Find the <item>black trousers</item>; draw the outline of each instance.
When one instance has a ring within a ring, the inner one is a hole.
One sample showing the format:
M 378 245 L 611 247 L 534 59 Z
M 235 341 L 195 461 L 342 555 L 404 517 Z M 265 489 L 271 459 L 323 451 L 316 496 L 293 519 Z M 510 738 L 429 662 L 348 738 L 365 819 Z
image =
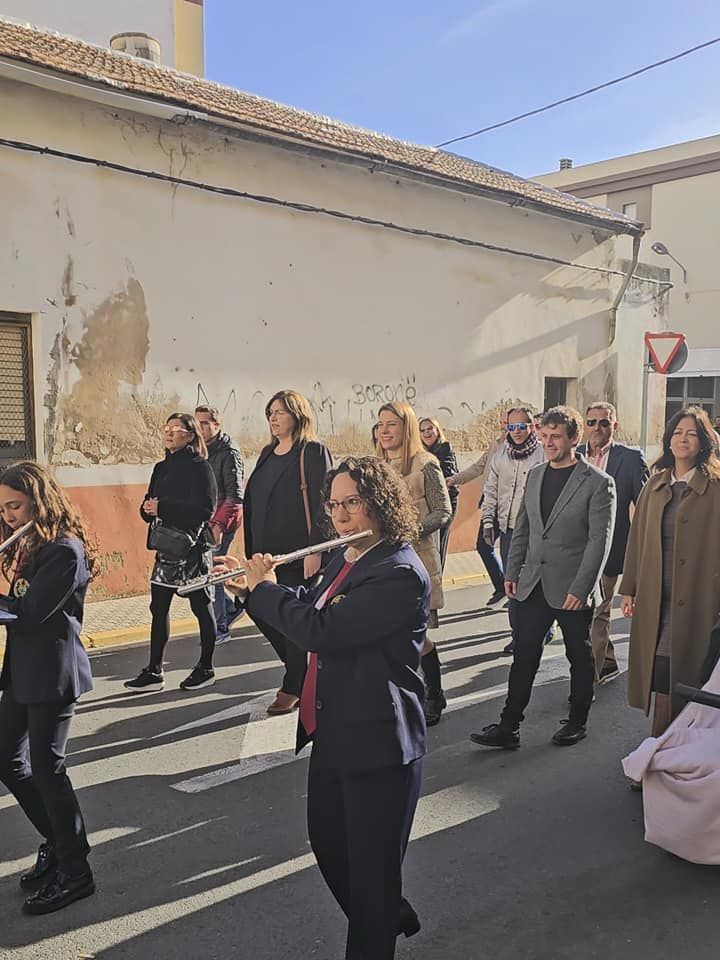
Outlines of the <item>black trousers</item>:
M 285 672 L 281 689 L 285 693 L 299 697 L 301 692 L 307 665 L 307 653 L 296 646 L 282 634 L 263 621 L 255 620 L 256 625 L 270 643 L 285 667 Z M 302 566 L 289 565 L 277 567 L 276 572 L 278 583 L 290 587 L 298 587 L 305 583 Z
M 54 847 L 60 870 L 73 877 L 88 871 L 87 857 L 89 850 L 83 819 L 75 793 L 66 772 L 65 757 L 70 725 L 74 712 L 75 702 L 53 702 L 21 704 L 14 699 L 11 690 L 5 689 L 0 700 L 0 779 L 15 797 L 26 815 L 41 836 Z
M 162 670 L 164 652 L 169 639 L 170 629 L 169 611 L 175 591 L 168 587 L 151 584 L 151 631 L 150 668 L 156 672 Z M 201 649 L 199 665 L 205 668 L 212 668 L 216 636 L 216 624 L 212 598 L 206 588 L 192 592 L 188 597 L 192 611 L 198 621 L 200 633 Z
M 346 960 L 391 960 L 394 956 L 402 903 L 402 864 L 420 791 L 422 772 L 422 758 L 407 765 L 366 771 L 344 772 L 324 766 L 321 758 L 314 753 L 311 757 L 308 782 L 308 824 L 310 843 L 326 883 L 348 919 Z
M 452 524 L 457 510 L 457 500 L 452 505 L 452 512 L 451 517 L 447 524 L 440 529 L 440 548 L 441 570 L 444 571 L 448 548 Z
M 594 664 L 590 634 L 593 612 L 592 607 L 571 612 L 550 607 L 539 583 L 529 597 L 515 604 L 515 620 L 516 636 L 513 663 L 510 671 L 508 693 L 501 719 L 502 726 L 515 729 L 524 718 L 524 712 L 529 702 L 533 684 L 541 659 L 545 636 L 556 620 L 561 629 L 570 666 L 571 686 L 569 720 L 582 725 L 586 722 L 593 696 Z

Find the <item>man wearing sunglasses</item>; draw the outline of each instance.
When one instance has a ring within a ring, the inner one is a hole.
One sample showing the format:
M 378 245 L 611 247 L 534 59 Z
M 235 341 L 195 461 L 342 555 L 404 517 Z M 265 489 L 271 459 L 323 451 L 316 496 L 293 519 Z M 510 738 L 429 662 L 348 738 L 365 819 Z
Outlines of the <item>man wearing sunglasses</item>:
M 492 456 L 485 483 L 482 510 L 482 536 L 489 548 L 494 544 L 496 522 L 500 531 L 500 550 L 503 569 L 506 567 L 513 533 L 522 502 L 528 473 L 535 466 L 544 462 L 545 457 L 535 429 L 532 411 L 522 406 L 508 409 L 505 422 L 506 436 L 505 441 Z M 516 636 L 515 600 L 509 599 L 508 612 L 512 639 L 502 651 L 507 654 L 514 653 Z
M 612 476 L 615 480 L 617 503 L 615 527 L 610 551 L 601 580 L 602 602 L 596 605 L 592 627 L 592 639 L 596 683 L 605 684 L 620 674 L 610 633 L 610 624 L 613 598 L 623 565 L 633 510 L 641 491 L 649 476 L 648 466 L 641 450 L 619 442 L 614 438 L 618 427 L 616 409 L 612 403 L 605 401 L 592 402 L 586 411 L 584 430 L 586 442 L 578 447 L 578 452 L 592 464 Z

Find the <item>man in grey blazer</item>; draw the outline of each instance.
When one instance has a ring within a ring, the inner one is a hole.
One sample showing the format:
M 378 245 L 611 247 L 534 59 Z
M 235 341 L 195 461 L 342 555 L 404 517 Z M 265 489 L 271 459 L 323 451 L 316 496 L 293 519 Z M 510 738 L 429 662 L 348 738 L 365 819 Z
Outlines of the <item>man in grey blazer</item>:
M 514 531 L 507 565 L 505 585 L 508 597 L 516 600 L 516 644 L 506 703 L 499 721 L 470 736 L 474 743 L 495 747 L 515 749 L 520 743 L 519 731 L 542 655 L 544 637 L 554 620 L 560 624 L 571 669 L 570 716 L 552 738 L 556 745 L 571 745 L 586 737 L 586 721 L 593 697 L 594 665 L 590 635 L 594 605 L 602 600 L 599 582 L 611 546 L 615 516 L 615 484 L 613 479 L 575 454 L 582 432 L 582 416 L 571 408 L 562 406 L 550 409 L 542 418 L 540 433 L 547 461 L 533 468 L 528 475 L 523 502 Z

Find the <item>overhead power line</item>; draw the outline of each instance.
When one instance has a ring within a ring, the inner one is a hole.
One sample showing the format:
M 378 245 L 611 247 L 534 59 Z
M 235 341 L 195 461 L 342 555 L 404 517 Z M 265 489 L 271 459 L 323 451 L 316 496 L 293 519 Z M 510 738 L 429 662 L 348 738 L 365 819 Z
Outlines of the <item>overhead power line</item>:
M 480 129 L 445 141 L 436 145 L 438 149 L 457 143 L 506 126 L 526 118 L 531 117 L 625 81 L 659 67 L 675 61 L 720 42 L 720 37 L 717 37 L 671 56 L 642 67 L 624 75 L 535 109 L 520 114 L 503 121 L 489 125 Z
M 625 278 L 626 272 L 605 267 L 592 266 L 537 252 L 502 246 L 489 242 L 427 229 L 412 227 L 338 210 L 266 195 L 255 194 L 231 188 L 134 167 L 84 155 L 67 152 L 36 144 L 0 138 L 0 147 L 111 171 L 218 195 L 286 209 L 304 214 L 313 214 L 392 231 L 411 236 L 433 239 L 452 243 L 467 247 L 563 266 L 572 267 L 580 271 Z M 664 289 L 672 287 L 672 283 L 636 275 L 631 278 Z

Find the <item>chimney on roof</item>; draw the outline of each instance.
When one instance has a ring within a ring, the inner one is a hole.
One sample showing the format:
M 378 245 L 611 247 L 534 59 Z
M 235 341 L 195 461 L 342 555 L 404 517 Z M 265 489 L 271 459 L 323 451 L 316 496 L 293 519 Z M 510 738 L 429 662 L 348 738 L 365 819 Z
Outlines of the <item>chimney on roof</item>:
M 124 32 L 112 36 L 110 40 L 110 49 L 128 54 L 157 64 L 161 64 L 161 45 L 157 39 L 145 33 L 139 32 Z
M 570 158 L 561 158 L 559 162 L 559 170 L 565 170 L 573 168 L 573 160 Z

